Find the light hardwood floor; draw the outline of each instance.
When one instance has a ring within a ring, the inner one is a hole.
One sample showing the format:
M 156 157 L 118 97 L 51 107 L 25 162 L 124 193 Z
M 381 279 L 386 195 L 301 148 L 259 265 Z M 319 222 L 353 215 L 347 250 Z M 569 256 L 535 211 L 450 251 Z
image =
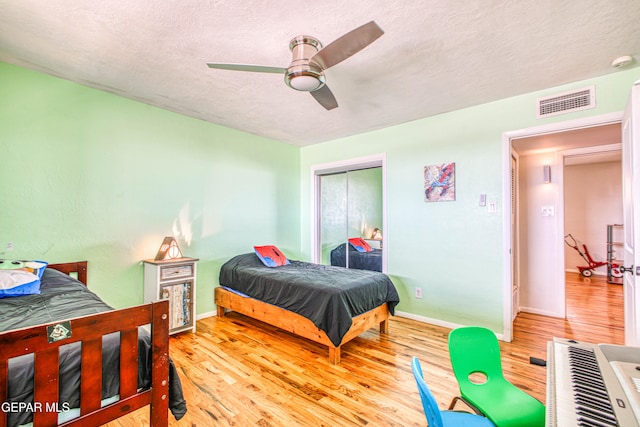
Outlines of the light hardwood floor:
M 225 318 L 212 317 L 197 322 L 197 332 L 180 334 L 171 338 L 171 356 L 179 370 L 189 410 L 182 420 L 176 422 L 170 414 L 170 426 L 425 426 L 426 422 L 410 367 L 411 357 L 415 355 L 421 360 L 425 378 L 442 408 L 446 408 L 457 391 L 457 384 L 451 370 L 447 348 L 448 329 L 395 316 L 390 320 L 390 335 L 380 335 L 376 329 L 368 331 L 343 347 L 341 365 L 328 364 L 326 348 L 240 315 L 231 313 Z M 505 377 L 544 402 L 546 368 L 528 363 L 531 356 L 546 359 L 546 342 L 557 336 L 592 342 L 624 343 L 622 286 L 607 284 L 603 278 L 583 278 L 577 274 L 567 273 L 567 320 L 524 313 L 519 314 L 514 325 L 514 340 L 510 343 L 500 342 Z M 148 416 L 142 409 L 107 425 L 113 427 L 148 425 Z

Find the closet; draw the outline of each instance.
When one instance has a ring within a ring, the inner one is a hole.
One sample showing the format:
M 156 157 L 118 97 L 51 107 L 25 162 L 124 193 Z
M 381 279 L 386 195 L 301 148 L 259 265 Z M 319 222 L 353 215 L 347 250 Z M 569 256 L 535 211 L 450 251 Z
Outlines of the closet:
M 327 265 L 334 265 L 371 270 L 382 271 L 382 257 L 385 250 L 383 231 L 383 182 L 382 167 L 370 167 L 366 168 L 318 174 L 319 183 L 318 206 L 319 240 L 318 238 L 320 262 Z M 356 244 L 350 244 L 349 239 L 362 239 L 364 245 L 359 245 L 357 240 L 352 240 Z

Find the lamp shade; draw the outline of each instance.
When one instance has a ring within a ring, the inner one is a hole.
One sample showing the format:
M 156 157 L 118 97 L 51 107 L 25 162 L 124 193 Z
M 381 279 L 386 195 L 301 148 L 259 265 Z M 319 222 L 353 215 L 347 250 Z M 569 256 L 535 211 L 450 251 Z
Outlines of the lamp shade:
M 163 260 L 182 258 L 183 256 L 181 251 L 174 237 L 165 237 L 156 255 L 155 259 L 156 261 Z
M 375 240 L 382 240 L 382 234 L 380 229 L 375 227 L 372 233 L 371 238 Z

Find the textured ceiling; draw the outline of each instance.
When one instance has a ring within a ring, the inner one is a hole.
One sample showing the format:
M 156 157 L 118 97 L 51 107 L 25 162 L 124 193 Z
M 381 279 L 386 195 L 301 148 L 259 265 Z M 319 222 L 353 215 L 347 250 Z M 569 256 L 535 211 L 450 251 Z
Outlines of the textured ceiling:
M 332 0 L 315 2 L 251 0 L 168 1 L 92 0 L 0 0 L 0 60 L 53 75 L 175 112 L 299 146 L 335 139 L 512 96 L 618 71 L 609 65 L 614 58 L 627 54 L 640 59 L 640 0 L 469 0 L 462 2 L 447 0 Z M 308 94 L 288 88 L 280 75 L 208 69 L 205 62 L 233 62 L 287 67 L 292 57 L 287 44 L 296 34 L 312 35 L 326 45 L 350 30 L 374 19 L 386 34 L 359 53 L 326 71 L 326 80 L 340 106 L 328 112 Z

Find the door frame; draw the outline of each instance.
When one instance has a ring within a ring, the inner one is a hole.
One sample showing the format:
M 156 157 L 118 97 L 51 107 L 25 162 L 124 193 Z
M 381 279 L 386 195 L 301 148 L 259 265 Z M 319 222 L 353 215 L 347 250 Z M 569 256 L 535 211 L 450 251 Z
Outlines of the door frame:
M 509 217 L 511 234 L 510 244 L 510 248 L 516 247 L 510 250 L 510 257 L 509 261 L 511 266 L 510 281 L 511 279 L 511 303 L 516 302 L 519 307 L 520 269 L 520 259 L 518 246 L 520 241 L 519 233 L 520 229 L 519 209 L 520 191 L 518 187 L 520 163 L 519 154 L 511 149 L 510 154 L 511 161 L 510 168 L 510 189 L 515 191 L 515 198 L 513 192 L 510 193 L 510 213 Z M 519 311 L 518 307 L 511 305 L 511 321 L 513 321 Z M 515 172 L 515 178 L 513 175 Z
M 503 200 L 511 200 L 511 175 L 512 139 L 536 136 L 594 127 L 622 122 L 623 111 L 578 119 L 548 124 L 505 132 L 502 135 L 502 188 Z M 503 209 L 503 339 L 508 342 L 513 340 L 513 323 L 512 316 L 514 308 L 512 302 L 512 264 L 511 257 L 512 251 L 511 244 L 512 240 L 511 217 L 510 209 Z M 555 219 L 559 230 L 563 230 L 564 216 L 559 214 L 563 212 L 563 205 L 557 212 Z M 564 278 L 564 263 L 558 263 L 555 278 Z M 564 299 L 564 286 L 562 286 L 562 294 L 557 296 Z M 561 240 L 558 245 L 564 245 Z
M 381 167 L 382 175 L 382 234 L 384 238 L 384 249 L 382 255 L 382 271 L 387 272 L 387 265 L 389 242 L 387 224 L 387 203 L 386 170 L 386 153 L 381 153 L 368 156 L 315 165 L 312 165 L 310 169 L 311 173 L 312 214 L 311 228 L 311 262 L 320 264 L 321 260 L 320 240 L 321 232 L 320 218 L 321 214 L 321 198 L 320 179 L 322 175 L 377 167 Z

